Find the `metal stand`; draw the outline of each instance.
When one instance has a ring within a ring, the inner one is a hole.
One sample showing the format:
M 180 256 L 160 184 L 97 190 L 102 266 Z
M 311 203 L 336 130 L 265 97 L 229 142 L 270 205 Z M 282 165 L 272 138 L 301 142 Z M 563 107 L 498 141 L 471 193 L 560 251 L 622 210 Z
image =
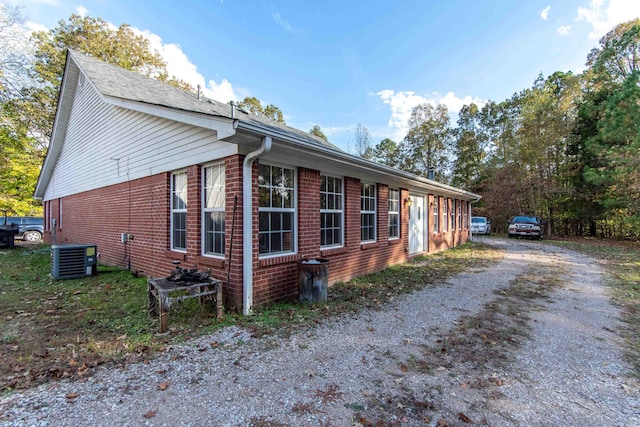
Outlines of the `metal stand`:
M 148 296 L 149 302 L 148 311 L 150 316 L 159 315 L 160 325 L 160 331 L 164 333 L 167 329 L 168 317 L 168 312 L 172 303 L 192 298 L 198 298 L 200 304 L 210 301 L 215 301 L 216 307 L 216 316 L 219 320 L 222 316 L 222 281 L 210 278 L 203 282 L 177 281 L 166 279 L 148 279 Z M 173 297 L 168 295 L 180 291 L 185 291 L 189 294 Z

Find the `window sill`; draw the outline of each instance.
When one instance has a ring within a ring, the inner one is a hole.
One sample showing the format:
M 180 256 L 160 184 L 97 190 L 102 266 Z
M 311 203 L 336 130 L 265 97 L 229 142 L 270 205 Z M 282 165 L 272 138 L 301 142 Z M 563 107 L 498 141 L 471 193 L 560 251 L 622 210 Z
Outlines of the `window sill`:
M 402 240 L 399 238 L 391 238 L 393 239 L 389 239 L 388 242 L 389 245 L 395 245 L 400 244 Z
M 321 249 L 321 255 L 322 257 L 340 254 L 348 252 L 348 248 L 343 246 L 344 247 Z
M 204 256 L 198 256 L 196 259 L 197 263 L 203 265 L 211 267 L 221 268 L 225 268 L 226 263 L 224 259 Z
M 187 257 L 187 253 L 185 252 L 180 252 L 172 250 L 169 250 L 165 252 L 165 256 L 167 259 L 185 261 Z
M 298 254 L 287 254 L 289 255 L 276 256 L 265 258 L 259 260 L 259 267 L 266 267 L 281 264 L 295 262 L 303 258 Z
M 377 248 L 381 246 L 381 243 L 379 242 L 369 242 L 365 243 L 361 243 L 360 248 L 361 246 L 361 250 L 364 250 Z

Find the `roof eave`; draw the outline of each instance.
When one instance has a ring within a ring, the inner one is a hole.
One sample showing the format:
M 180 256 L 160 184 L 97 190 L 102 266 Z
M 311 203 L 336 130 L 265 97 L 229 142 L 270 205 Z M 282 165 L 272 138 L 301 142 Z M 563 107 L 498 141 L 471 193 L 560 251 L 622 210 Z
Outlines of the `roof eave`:
M 68 120 L 70 112 L 70 108 L 73 97 L 72 91 L 76 85 L 80 71 L 78 67 L 72 60 L 71 54 L 67 50 L 67 54 L 61 87 L 58 96 L 57 106 L 50 140 L 46 155 L 36 185 L 34 192 L 34 198 L 37 200 L 43 200 L 50 179 L 61 151 L 61 145 L 67 130 Z M 68 97 L 71 97 L 71 101 L 67 102 Z
M 238 119 L 237 128 L 253 133 L 261 135 L 267 135 L 274 138 L 274 143 L 281 143 L 289 144 L 295 148 L 302 147 L 306 152 L 311 152 L 324 158 L 378 173 L 382 175 L 398 177 L 418 183 L 426 189 L 437 189 L 452 194 L 460 195 L 467 199 L 475 201 L 479 201 L 482 196 L 463 190 L 401 170 L 369 160 L 344 152 L 337 151 L 317 144 L 312 144 L 300 138 L 295 138 L 270 128 L 260 126 L 253 123 L 248 123 Z

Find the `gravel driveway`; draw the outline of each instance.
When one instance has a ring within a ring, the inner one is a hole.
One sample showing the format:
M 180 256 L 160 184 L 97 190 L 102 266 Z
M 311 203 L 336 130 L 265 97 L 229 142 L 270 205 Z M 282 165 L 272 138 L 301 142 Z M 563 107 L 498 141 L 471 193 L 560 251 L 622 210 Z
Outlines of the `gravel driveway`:
M 354 316 L 336 319 L 287 338 L 251 338 L 245 330 L 231 327 L 182 346 L 171 347 L 150 363 L 130 365 L 123 369 L 103 368 L 84 382 L 55 382 L 0 398 L 0 424 L 5 425 L 152 425 L 279 426 L 422 425 L 455 426 L 461 425 L 524 426 L 574 425 L 579 426 L 640 426 L 640 398 L 638 383 L 630 377 L 631 367 L 622 360 L 620 310 L 610 303 L 604 272 L 592 259 L 571 251 L 537 243 L 486 238 L 486 242 L 505 248 L 504 260 L 485 271 L 469 271 L 442 283 L 398 299 L 380 309 L 363 311 Z

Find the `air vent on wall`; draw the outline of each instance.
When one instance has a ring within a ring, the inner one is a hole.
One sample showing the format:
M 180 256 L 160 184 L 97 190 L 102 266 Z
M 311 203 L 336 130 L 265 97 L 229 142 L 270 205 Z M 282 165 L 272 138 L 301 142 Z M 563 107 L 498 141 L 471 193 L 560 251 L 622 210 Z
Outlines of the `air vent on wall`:
M 55 245 L 51 246 L 51 273 L 54 279 L 67 279 L 84 277 L 96 275 L 97 271 L 97 245 L 86 245 L 74 244 L 72 245 Z

